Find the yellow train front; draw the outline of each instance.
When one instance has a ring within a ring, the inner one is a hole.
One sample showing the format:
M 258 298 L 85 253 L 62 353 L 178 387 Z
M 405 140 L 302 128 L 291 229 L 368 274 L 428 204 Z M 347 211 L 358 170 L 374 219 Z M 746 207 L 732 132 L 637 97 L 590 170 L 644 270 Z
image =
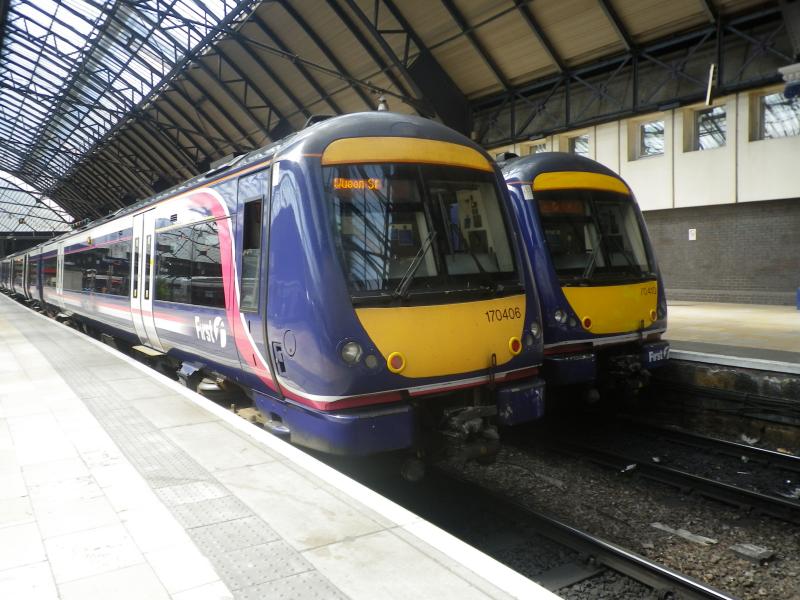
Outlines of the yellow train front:
M 670 346 L 660 338 L 666 328 L 667 311 L 664 288 L 642 216 L 631 190 L 619 176 L 599 163 L 576 155 L 563 153 L 539 153 L 503 163 L 503 171 L 534 275 L 542 313 L 545 351 L 544 372 L 548 386 L 582 385 L 589 398 L 597 398 L 600 390 L 614 390 L 626 393 L 635 392 L 647 383 L 651 369 L 666 364 Z

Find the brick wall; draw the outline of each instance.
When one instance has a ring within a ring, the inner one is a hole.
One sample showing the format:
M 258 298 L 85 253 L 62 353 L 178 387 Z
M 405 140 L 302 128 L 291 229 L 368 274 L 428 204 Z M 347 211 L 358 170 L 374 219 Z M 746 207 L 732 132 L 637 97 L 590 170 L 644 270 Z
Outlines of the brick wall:
M 670 300 L 695 300 L 794 305 L 800 281 L 800 199 L 793 199 L 650 211 L 644 213 L 645 218 Z M 696 229 L 696 241 L 688 241 L 689 228 Z

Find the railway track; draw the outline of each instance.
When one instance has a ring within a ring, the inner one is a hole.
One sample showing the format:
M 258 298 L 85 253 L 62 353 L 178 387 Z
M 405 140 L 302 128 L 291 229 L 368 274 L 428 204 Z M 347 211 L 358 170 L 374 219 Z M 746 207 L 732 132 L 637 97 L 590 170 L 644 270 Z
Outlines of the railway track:
M 583 584 L 589 589 L 602 590 L 602 585 L 592 589 L 591 580 L 613 572 L 618 580 L 630 580 L 629 586 L 642 590 L 641 599 L 678 600 L 736 600 L 733 596 L 671 569 L 620 546 L 600 538 L 535 509 L 499 490 L 490 489 L 467 478 L 456 463 L 441 463 L 430 465 L 426 479 L 411 486 L 390 474 L 398 470 L 381 463 L 366 462 L 358 466 L 351 461 L 328 459 L 333 466 L 424 518 L 500 560 L 513 556 L 509 565 L 553 592 L 583 599 L 612 597 L 607 590 L 593 595 L 591 591 L 576 592 L 575 586 Z M 560 548 L 557 560 L 544 559 L 545 567 L 533 564 L 541 553 L 553 553 L 553 547 Z M 513 542 L 508 546 L 508 538 L 521 538 L 528 541 L 523 547 L 536 555 L 529 558 Z
M 539 534 L 576 552 L 586 560 L 582 563 L 562 565 L 539 576 L 535 579 L 556 593 L 568 585 L 597 574 L 604 569 L 611 569 L 652 589 L 657 597 L 663 599 L 698 599 L 734 600 L 733 596 L 666 567 L 631 551 L 592 535 L 507 497 L 461 478 L 449 471 L 435 468 L 435 476 L 446 479 L 449 485 L 462 489 L 461 493 L 480 498 L 484 503 L 505 516 L 529 525 Z
M 703 435 L 685 430 L 668 427 L 661 427 L 634 419 L 625 419 L 626 422 L 642 431 L 646 431 L 658 436 L 687 446 L 737 458 L 745 457 L 750 461 L 800 474 L 800 456 L 757 447 L 747 444 Z
M 559 439 L 549 438 L 545 443 L 549 449 L 584 459 L 618 471 L 632 474 L 675 487 L 686 493 L 692 492 L 742 509 L 776 518 L 796 524 L 800 524 L 800 502 L 785 498 L 748 489 L 647 460 L 619 451 L 604 449 L 590 443 L 579 442 L 572 439 Z M 688 436 L 695 444 L 732 451 L 737 449 L 761 460 L 781 461 L 782 466 L 786 461 L 796 470 L 797 464 L 795 457 L 744 445 L 739 445 L 712 438 L 707 438 Z M 532 445 L 524 442 L 514 442 L 529 451 Z M 738 447 L 744 446 L 747 450 Z

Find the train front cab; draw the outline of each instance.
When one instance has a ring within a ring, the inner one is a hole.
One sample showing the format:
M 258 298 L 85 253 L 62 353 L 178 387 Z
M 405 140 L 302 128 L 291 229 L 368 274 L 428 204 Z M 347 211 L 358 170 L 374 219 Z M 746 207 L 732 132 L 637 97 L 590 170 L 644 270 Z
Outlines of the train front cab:
M 274 158 L 269 240 L 268 340 L 282 399 L 272 394 L 258 394 L 258 406 L 268 417 L 284 422 L 297 442 L 330 452 L 356 454 L 412 447 L 419 443 L 419 432 L 430 413 L 463 432 L 489 414 L 505 425 L 532 420 L 541 413 L 545 389 L 537 374 L 542 357 L 540 315 L 535 295 L 527 295 L 522 258 L 512 235 L 513 219 L 503 202 L 502 179 L 486 155 L 467 139 L 431 121 L 399 115 L 363 113 L 325 122 Z
M 616 174 L 594 161 L 570 154 L 546 153 L 520 158 L 505 166 L 504 173 L 522 229 L 526 247 L 532 260 L 543 313 L 545 350 L 544 373 L 548 386 L 582 385 L 592 400 L 600 390 L 634 393 L 647 384 L 650 370 L 666 364 L 670 346 L 660 338 L 666 328 L 667 308 L 662 281 L 642 216 L 631 190 Z

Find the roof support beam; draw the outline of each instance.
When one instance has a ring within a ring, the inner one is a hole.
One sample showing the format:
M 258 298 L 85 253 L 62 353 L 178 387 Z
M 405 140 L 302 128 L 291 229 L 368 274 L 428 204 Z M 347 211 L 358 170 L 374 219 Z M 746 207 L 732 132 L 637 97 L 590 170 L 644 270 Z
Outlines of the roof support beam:
M 297 112 L 302 113 L 306 119 L 312 114 L 304 107 L 302 103 L 283 80 L 276 74 L 274 70 L 259 57 L 246 48 L 240 35 L 235 35 L 235 42 L 267 75 L 280 90 L 293 104 Z M 256 94 L 264 105 L 276 114 L 280 114 L 274 105 L 254 82 L 254 80 L 246 75 L 227 54 L 224 49 L 224 44 L 220 44 L 217 48 L 219 55 L 244 83 L 251 90 Z M 263 123 L 262 127 L 267 130 Z
M 253 137 L 252 130 L 250 131 L 243 129 L 238 119 L 232 116 L 228 110 L 218 101 L 212 93 L 207 93 L 204 96 L 207 101 L 211 103 L 222 116 L 230 123 L 240 136 L 239 140 L 246 140 L 252 149 L 258 148 L 261 144 Z M 222 90 L 225 95 L 245 114 L 254 126 L 256 131 L 266 130 L 255 115 L 220 82 L 216 82 L 218 87 Z M 215 75 L 201 58 L 196 63 L 206 76 L 212 81 L 216 81 Z M 208 89 L 198 83 L 190 69 L 183 74 L 187 80 L 199 90 Z
M 466 35 L 473 47 L 505 90 L 510 90 L 511 86 L 500 68 L 496 63 L 482 43 L 475 32 L 469 25 L 464 17 L 456 6 L 453 0 L 441 0 L 442 3 L 461 30 Z
M 288 2 L 281 2 L 281 6 L 304 31 L 335 69 L 344 75 L 348 80 L 353 81 L 356 79 L 346 68 L 297 10 Z M 357 85 L 352 85 L 352 88 L 359 97 L 364 103 L 367 109 L 371 110 L 375 108 L 375 104 L 363 88 Z
M 627 30 L 618 14 L 611 4 L 611 0 L 598 0 L 600 6 L 619 37 L 628 51 L 633 50 L 636 46 L 632 38 Z
M 541 26 L 535 18 L 526 0 L 513 0 L 523 18 L 541 45 L 552 61 L 562 73 L 567 70 L 563 60 L 546 34 Z
M 409 93 L 403 84 L 379 54 L 372 46 L 366 38 L 359 27 L 353 21 L 347 13 L 338 5 L 337 0 L 326 0 L 327 5 L 329 6 L 367 53 L 382 73 L 386 75 L 392 84 L 396 87 L 397 91 L 408 99 L 411 106 L 417 110 L 415 104 L 413 95 Z
M 700 0 L 701 5 L 708 18 L 710 23 L 716 24 L 719 18 L 718 10 L 715 5 L 713 0 Z
M 400 72 L 413 93 L 415 99 L 421 104 L 430 105 L 425 99 L 425 96 L 413 77 L 407 70 L 405 65 L 395 53 L 393 49 L 384 38 L 382 34 L 378 29 L 377 19 L 378 15 L 376 1 L 375 22 L 371 21 L 369 17 L 365 14 L 354 0 L 344 0 L 351 11 L 354 13 L 361 24 L 369 33 L 372 38 L 379 46 L 383 52 L 391 61 L 394 68 Z M 430 113 L 435 114 L 432 106 L 427 106 Z
M 303 64 L 299 62 L 293 62 L 294 65 L 298 71 L 319 96 L 326 101 L 335 114 L 342 114 L 342 110 L 339 106 L 322 87 Z M 274 30 L 267 25 L 256 12 L 253 15 L 250 22 L 261 30 L 267 36 L 272 39 L 276 46 L 284 52 L 291 53 L 290 49 L 281 39 Z M 257 55 L 251 53 L 252 59 L 263 62 Z M 295 101 L 296 106 L 300 104 L 299 101 Z

